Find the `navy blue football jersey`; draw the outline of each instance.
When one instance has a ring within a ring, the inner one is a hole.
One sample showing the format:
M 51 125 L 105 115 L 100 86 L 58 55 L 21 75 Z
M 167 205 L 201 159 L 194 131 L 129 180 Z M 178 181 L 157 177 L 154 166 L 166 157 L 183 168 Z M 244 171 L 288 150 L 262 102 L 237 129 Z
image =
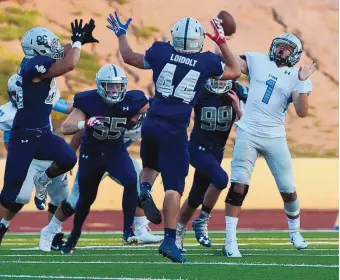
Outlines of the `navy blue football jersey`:
M 222 75 L 224 70 L 224 64 L 221 57 L 211 52 L 207 52 L 190 54 L 184 54 L 176 52 L 170 43 L 162 42 L 156 42 L 146 51 L 145 58 L 148 65 L 153 71 L 153 80 L 155 84 L 155 96 L 147 115 L 153 117 L 157 117 L 167 122 L 160 124 L 171 131 L 175 131 L 179 128 L 182 129 L 188 127 L 193 106 L 197 101 L 199 94 L 201 93 L 208 78 L 216 76 L 217 77 Z
M 52 108 L 53 99 L 57 93 L 56 80 L 54 79 L 45 79 L 38 82 L 33 82 L 32 79 L 47 73 L 49 69 L 55 62 L 52 58 L 45 56 L 37 56 L 30 59 L 23 59 L 19 67 L 16 85 L 19 87 L 17 91 L 17 106 L 18 110 L 15 117 L 13 125 L 13 129 L 18 127 L 25 128 L 31 128 L 31 129 L 44 127 L 49 125 L 50 123 L 49 119 Z
M 136 90 L 127 91 L 125 98 L 121 102 L 115 103 L 111 105 L 105 102 L 102 97 L 100 97 L 96 89 L 95 90 L 85 91 L 75 95 L 73 106 L 81 110 L 85 114 L 87 118 L 98 116 L 102 116 L 106 117 L 104 121 L 104 126 L 95 126 L 92 128 L 87 128 L 85 133 L 82 138 L 81 149 L 86 149 L 87 152 L 92 151 L 100 151 L 108 149 L 111 147 L 123 145 L 123 137 L 128 121 L 140 111 L 148 102 L 148 100 L 142 91 Z
M 217 95 L 208 91 L 205 88 L 203 92 L 200 96 L 194 108 L 195 116 L 194 123 L 194 127 L 191 134 L 190 139 L 192 141 L 199 144 L 203 144 L 209 146 L 215 146 L 224 147 L 227 140 L 236 117 L 236 113 L 232 105 L 231 99 L 226 95 Z M 233 89 L 237 94 L 240 100 L 246 100 L 246 95 L 242 87 L 233 83 Z

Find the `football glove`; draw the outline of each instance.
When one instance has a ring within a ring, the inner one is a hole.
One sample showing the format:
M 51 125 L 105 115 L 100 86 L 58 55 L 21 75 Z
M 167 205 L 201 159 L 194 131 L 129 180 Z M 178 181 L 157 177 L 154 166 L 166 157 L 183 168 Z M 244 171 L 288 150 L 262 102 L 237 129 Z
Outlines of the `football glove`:
M 84 26 L 85 32 L 84 38 L 82 44 L 83 45 L 87 44 L 88 43 L 99 43 L 99 41 L 98 40 L 94 38 L 92 33 L 95 28 L 95 22 L 91 17 L 91 20 Z
M 115 13 L 115 19 L 112 14 L 109 14 L 109 18 L 107 18 L 107 22 L 108 21 L 110 25 L 107 25 L 107 29 L 108 28 L 114 32 L 117 37 L 121 36 L 122 35 L 126 35 L 127 30 L 129 25 L 132 20 L 130 17 L 124 25 L 120 20 L 118 15 L 116 11 Z
M 86 128 L 93 127 L 97 125 L 101 125 L 102 126 L 104 125 L 104 121 L 105 117 L 103 116 L 95 116 L 90 118 L 85 121 L 85 126 Z
M 214 34 L 208 33 L 205 34 L 218 45 L 222 45 L 222 44 L 226 43 L 226 39 L 224 33 L 223 28 L 221 24 L 221 20 L 219 19 L 211 19 L 210 22 L 213 28 L 214 32 Z

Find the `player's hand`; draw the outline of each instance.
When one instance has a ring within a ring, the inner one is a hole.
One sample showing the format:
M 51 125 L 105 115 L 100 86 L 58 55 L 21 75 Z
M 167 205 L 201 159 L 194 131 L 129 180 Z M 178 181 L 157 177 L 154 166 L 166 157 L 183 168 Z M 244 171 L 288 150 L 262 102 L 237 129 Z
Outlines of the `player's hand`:
M 118 15 L 116 11 L 115 13 L 115 19 L 112 14 L 109 14 L 109 18 L 107 18 L 107 22 L 108 21 L 110 25 L 107 25 L 107 29 L 108 28 L 114 32 L 117 37 L 121 36 L 122 35 L 126 35 L 127 30 L 129 25 L 132 20 L 130 17 L 124 25 L 120 20 Z
M 235 91 L 231 90 L 227 93 L 227 94 L 232 101 L 232 104 L 237 106 L 238 104 L 238 107 L 240 102 L 238 97 Z
M 227 38 L 226 37 L 224 34 L 223 28 L 221 24 L 221 20 L 219 19 L 214 19 L 210 20 L 210 25 L 211 23 L 214 33 L 215 34 L 207 33 L 205 34 L 218 45 L 222 45 L 222 44 L 226 43 Z
M 95 28 L 95 22 L 91 17 L 91 21 L 90 19 L 89 23 L 85 24 L 84 29 L 84 38 L 82 44 L 83 45 L 87 44 L 88 43 L 99 43 L 99 41 L 98 40 L 94 38 L 92 33 Z
M 316 63 L 314 62 L 310 63 L 307 63 L 302 66 L 301 65 L 298 73 L 298 77 L 300 81 L 304 81 L 308 79 L 316 70 Z
M 105 117 L 103 116 L 95 116 L 97 117 L 92 117 L 86 120 L 85 122 L 85 126 L 86 128 L 93 127 L 97 125 L 101 125 L 102 126 L 104 125 L 104 121 Z
M 73 43 L 77 41 L 81 42 L 82 43 L 84 39 L 84 32 L 83 21 L 81 18 L 79 23 L 78 24 L 78 19 L 75 19 L 75 21 L 71 23 L 71 27 L 72 33 L 71 39 Z

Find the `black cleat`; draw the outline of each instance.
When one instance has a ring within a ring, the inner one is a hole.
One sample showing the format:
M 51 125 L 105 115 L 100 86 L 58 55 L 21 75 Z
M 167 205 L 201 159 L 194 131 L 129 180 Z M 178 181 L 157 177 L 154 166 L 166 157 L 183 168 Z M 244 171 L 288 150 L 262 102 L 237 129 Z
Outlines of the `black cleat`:
M 74 236 L 73 237 L 72 232 L 68 237 L 65 243 L 62 245 L 61 249 L 61 253 L 64 254 L 71 254 L 75 251 L 75 247 L 78 241 L 79 237 L 80 236 Z
M 161 213 L 158 209 L 154 202 L 149 190 L 147 189 L 141 189 L 139 197 L 143 209 L 148 220 L 154 224 L 159 224 L 162 222 L 162 218 Z
M 2 240 L 5 234 L 8 230 L 4 224 L 0 223 L 0 245 L 1 245 Z
M 51 245 L 51 251 L 60 251 L 62 246 L 64 243 L 63 236 L 64 238 L 64 233 L 61 232 L 55 235 Z

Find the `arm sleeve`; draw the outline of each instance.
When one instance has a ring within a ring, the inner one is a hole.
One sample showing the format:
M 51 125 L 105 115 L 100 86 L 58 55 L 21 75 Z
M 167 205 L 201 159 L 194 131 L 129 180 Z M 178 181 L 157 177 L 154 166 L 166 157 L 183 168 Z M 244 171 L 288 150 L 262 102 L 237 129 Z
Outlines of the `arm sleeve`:
M 68 104 L 68 102 L 67 101 L 63 99 L 59 99 L 56 104 L 53 108 L 53 110 L 64 114 L 67 114 Z
M 9 142 L 10 137 L 11 135 L 11 131 L 9 130 L 5 130 L 3 133 L 3 142 L 5 143 Z

